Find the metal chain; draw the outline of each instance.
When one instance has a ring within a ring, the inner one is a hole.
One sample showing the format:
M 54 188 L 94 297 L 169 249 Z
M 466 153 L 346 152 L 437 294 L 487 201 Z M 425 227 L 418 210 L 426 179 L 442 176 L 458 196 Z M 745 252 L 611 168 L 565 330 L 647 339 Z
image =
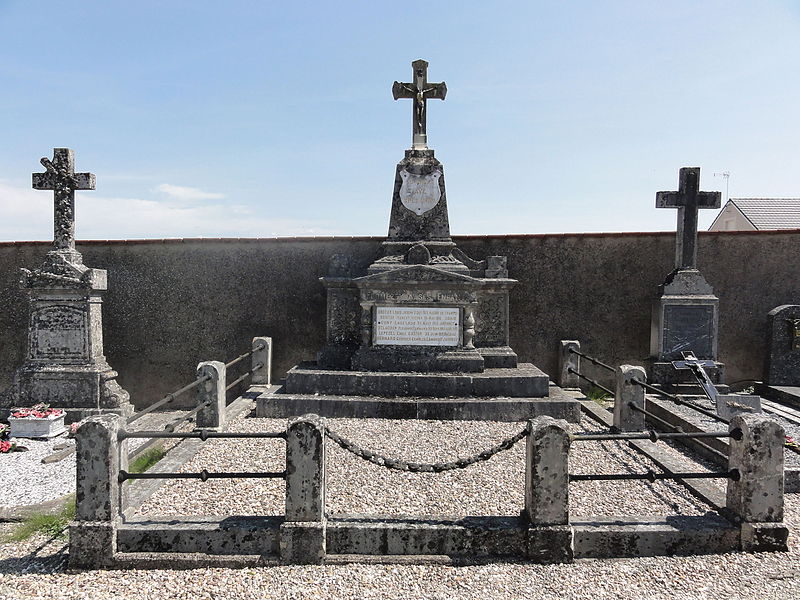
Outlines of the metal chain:
M 324 434 L 345 450 L 373 464 L 394 470 L 417 473 L 440 473 L 453 470 L 466 468 L 479 462 L 487 461 L 498 453 L 510 449 L 519 441 L 529 434 L 527 427 L 514 435 L 505 439 L 495 446 L 467 458 L 460 458 L 452 462 L 424 463 L 410 462 L 383 456 L 369 450 L 363 449 L 352 441 L 326 428 Z

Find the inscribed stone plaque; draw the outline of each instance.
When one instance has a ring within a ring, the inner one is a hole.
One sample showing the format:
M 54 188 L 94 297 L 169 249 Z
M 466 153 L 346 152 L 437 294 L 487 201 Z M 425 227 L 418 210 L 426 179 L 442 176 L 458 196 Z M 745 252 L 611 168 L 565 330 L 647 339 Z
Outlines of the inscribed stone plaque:
M 713 306 L 667 305 L 664 309 L 664 354 L 666 360 L 678 360 L 682 358 L 681 352 L 692 351 L 699 359 L 711 358 L 712 352 Z
M 442 173 L 438 169 L 427 175 L 417 175 L 410 173 L 405 169 L 400 171 L 402 182 L 399 194 L 402 204 L 408 209 L 414 212 L 418 215 L 422 215 L 435 207 L 441 196 L 441 191 L 438 183 Z
M 33 358 L 84 358 L 87 354 L 85 313 L 81 310 L 65 306 L 49 306 L 35 311 L 31 316 L 32 337 L 31 338 Z
M 460 308 L 394 307 L 376 306 L 373 340 L 374 345 L 410 345 L 433 346 L 458 346 L 460 339 Z

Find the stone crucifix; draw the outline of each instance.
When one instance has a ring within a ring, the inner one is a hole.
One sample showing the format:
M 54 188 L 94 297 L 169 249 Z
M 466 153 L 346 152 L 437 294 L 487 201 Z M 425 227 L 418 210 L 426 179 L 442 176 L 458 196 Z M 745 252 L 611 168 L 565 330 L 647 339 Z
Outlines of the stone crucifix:
M 412 149 L 427 149 L 426 114 L 426 99 L 439 99 L 444 100 L 447 92 L 446 83 L 427 83 L 427 76 L 428 62 L 420 59 L 412 62 L 413 76 L 413 81 L 409 83 L 394 82 L 392 88 L 393 96 L 395 100 L 402 98 L 410 98 L 414 100 L 413 111 L 413 128 Z
M 713 192 L 699 191 L 700 167 L 685 167 L 680 169 L 678 191 L 661 191 L 656 193 L 656 208 L 678 208 L 678 217 L 676 247 L 676 269 L 695 269 L 697 265 L 697 245 L 698 209 L 720 208 L 721 202 L 721 192 Z
M 54 148 L 54 156 L 52 161 L 45 157 L 40 160 L 46 171 L 32 174 L 32 188 L 38 190 L 54 190 L 54 239 L 53 246 L 55 251 L 75 251 L 75 190 L 95 190 L 95 175 L 91 173 L 74 173 L 75 162 L 74 151 L 68 148 Z

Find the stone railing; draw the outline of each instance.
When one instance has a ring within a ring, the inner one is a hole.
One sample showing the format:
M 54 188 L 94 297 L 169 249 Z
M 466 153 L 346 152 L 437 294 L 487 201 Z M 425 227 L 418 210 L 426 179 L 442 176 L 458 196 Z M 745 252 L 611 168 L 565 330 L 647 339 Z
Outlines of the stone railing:
M 785 550 L 788 531 L 783 525 L 783 431 L 776 423 L 757 415 L 734 416 L 726 434 L 731 440 L 729 470 L 719 473 L 666 473 L 570 475 L 570 444 L 601 439 L 627 439 L 642 434 L 569 434 L 567 423 L 543 416 L 531 421 L 515 440 L 526 438 L 525 505 L 521 516 L 445 517 L 421 520 L 415 517 L 333 516 L 326 512 L 325 437 L 341 437 L 326 434 L 326 422 L 315 415 L 300 417 L 281 432 L 239 433 L 204 430 L 186 433 L 160 433 L 163 437 L 228 438 L 280 438 L 286 441 L 286 470 L 262 473 L 146 473 L 135 475 L 127 472 L 126 440 L 159 432 L 127 432 L 120 416 L 108 415 L 89 419 L 78 431 L 77 514 L 70 528 L 70 565 L 74 568 L 135 564 L 142 553 L 179 553 L 259 555 L 290 563 L 322 563 L 330 555 L 446 555 L 476 558 L 491 556 L 521 556 L 537 562 L 568 562 L 578 557 L 627 556 L 632 550 L 645 555 L 722 552 L 736 550 Z M 124 481 L 139 478 L 194 478 L 202 480 L 221 478 L 265 477 L 286 479 L 284 516 L 242 517 L 196 516 L 185 522 L 171 518 L 124 519 L 119 509 Z M 582 519 L 580 523 L 570 523 L 569 484 L 589 479 L 678 479 L 721 476 L 727 479 L 725 517 L 705 516 L 673 518 L 647 517 L 648 528 L 630 517 Z M 428 465 L 385 459 L 358 448 L 359 456 L 383 467 L 436 474 L 438 464 Z M 468 467 L 468 460 L 454 461 L 454 468 Z

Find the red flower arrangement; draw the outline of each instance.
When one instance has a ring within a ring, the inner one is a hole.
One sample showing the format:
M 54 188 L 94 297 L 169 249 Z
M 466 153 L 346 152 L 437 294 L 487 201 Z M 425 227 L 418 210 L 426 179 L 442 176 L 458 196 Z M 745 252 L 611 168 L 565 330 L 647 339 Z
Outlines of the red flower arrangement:
M 11 413 L 11 417 L 18 418 L 22 418 L 45 419 L 53 416 L 58 417 L 64 415 L 65 411 L 61 409 L 55 409 L 51 408 L 46 404 L 41 403 L 28 408 L 20 408 Z

